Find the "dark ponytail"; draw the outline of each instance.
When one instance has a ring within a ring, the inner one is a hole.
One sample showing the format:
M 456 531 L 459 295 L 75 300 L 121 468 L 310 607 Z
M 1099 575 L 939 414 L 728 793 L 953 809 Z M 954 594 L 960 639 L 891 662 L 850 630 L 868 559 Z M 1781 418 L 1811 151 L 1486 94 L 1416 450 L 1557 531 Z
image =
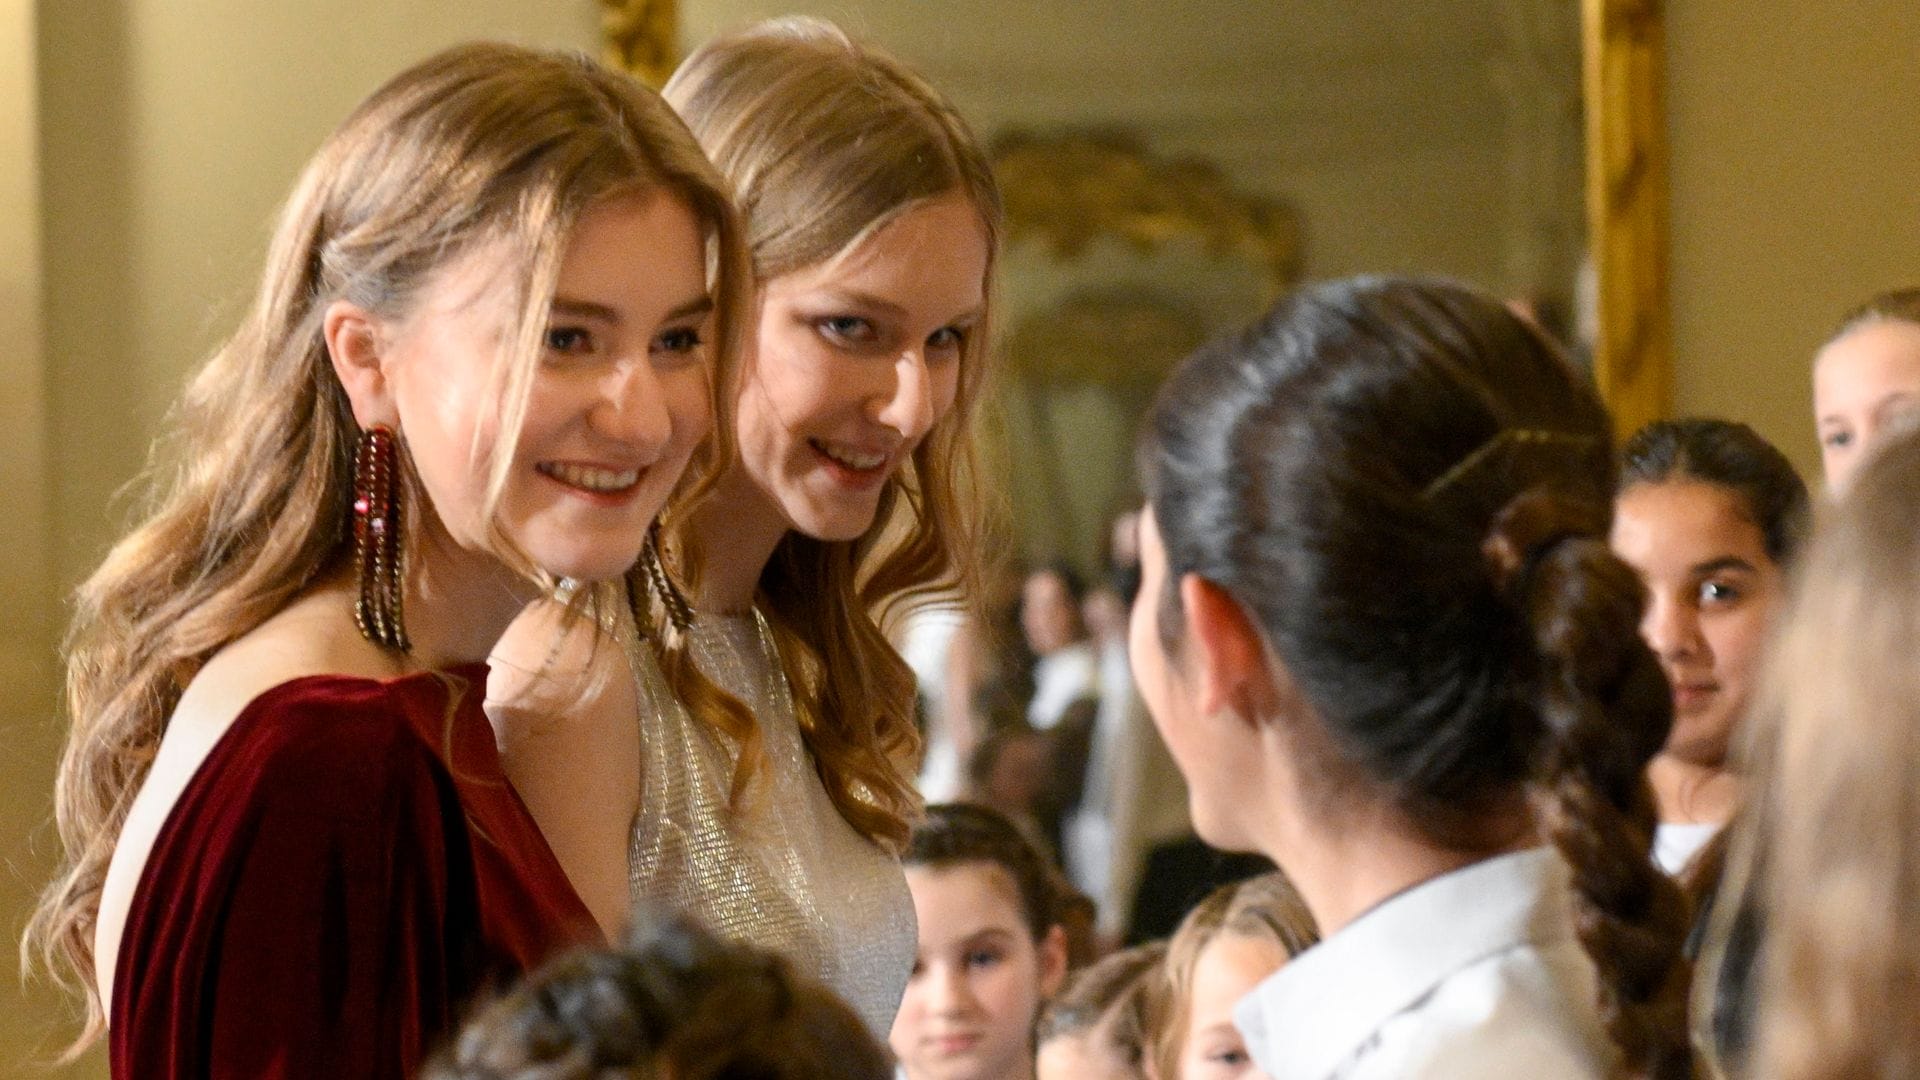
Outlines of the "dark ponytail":
M 1586 376 L 1498 302 L 1451 283 L 1367 278 L 1317 285 L 1290 296 L 1244 336 L 1204 348 L 1168 380 L 1142 440 L 1142 474 L 1168 560 L 1160 631 L 1179 634 L 1178 580 L 1193 573 L 1225 589 L 1254 619 L 1313 709 L 1300 752 L 1323 756 L 1299 770 L 1329 806 L 1356 797 L 1388 801 L 1439 844 L 1491 843 L 1534 794 L 1543 829 L 1572 868 L 1576 931 L 1600 976 L 1600 1012 L 1629 1076 L 1691 1076 L 1685 1017 L 1687 904 L 1649 858 L 1655 811 L 1643 769 L 1667 739 L 1672 708 L 1661 670 L 1637 633 L 1643 598 L 1636 575 L 1606 549 L 1614 476 L 1609 419 Z

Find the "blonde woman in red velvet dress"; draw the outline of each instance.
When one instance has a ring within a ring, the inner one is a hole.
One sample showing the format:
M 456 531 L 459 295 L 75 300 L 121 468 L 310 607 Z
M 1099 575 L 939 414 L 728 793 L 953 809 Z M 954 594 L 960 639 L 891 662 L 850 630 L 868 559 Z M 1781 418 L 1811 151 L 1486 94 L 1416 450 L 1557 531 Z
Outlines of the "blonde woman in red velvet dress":
M 107 1028 L 116 1077 L 402 1077 L 410 1074 L 474 991 L 598 930 L 500 767 L 483 707 L 489 647 L 523 606 L 559 578 L 614 580 L 633 563 L 723 391 L 745 257 L 721 183 L 682 125 L 653 93 L 584 59 L 477 44 L 429 58 L 378 89 L 323 145 L 287 203 L 252 313 L 188 388 L 164 464 L 149 478 L 154 509 L 82 588 L 69 641 L 71 737 L 60 769 L 57 814 L 68 861 L 38 908 L 28 940 L 86 999 L 84 1046 Z

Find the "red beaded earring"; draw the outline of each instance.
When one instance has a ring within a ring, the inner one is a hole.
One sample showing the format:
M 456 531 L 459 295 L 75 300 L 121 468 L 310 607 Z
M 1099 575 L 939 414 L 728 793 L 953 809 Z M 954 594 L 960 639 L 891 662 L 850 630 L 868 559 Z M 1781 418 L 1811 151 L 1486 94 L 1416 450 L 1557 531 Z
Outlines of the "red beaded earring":
M 355 620 L 361 633 L 369 642 L 406 653 L 411 647 L 402 621 L 403 567 L 400 546 L 401 519 L 397 487 L 397 441 L 391 429 L 377 425 L 362 431 L 356 446 L 354 520 L 355 553 L 360 593 L 355 605 Z

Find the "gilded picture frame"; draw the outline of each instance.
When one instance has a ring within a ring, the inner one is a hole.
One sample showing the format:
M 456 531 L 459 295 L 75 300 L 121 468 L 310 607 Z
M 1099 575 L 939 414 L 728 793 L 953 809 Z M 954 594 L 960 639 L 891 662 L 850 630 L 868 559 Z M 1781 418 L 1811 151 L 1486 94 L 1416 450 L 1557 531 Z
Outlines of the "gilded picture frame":
M 1668 259 L 1668 187 L 1663 95 L 1664 13 L 1661 0 L 1582 0 L 1583 97 L 1585 102 L 1587 203 L 1590 248 L 1594 262 L 1599 293 L 1593 364 L 1596 381 L 1622 437 L 1669 412 L 1673 382 Z

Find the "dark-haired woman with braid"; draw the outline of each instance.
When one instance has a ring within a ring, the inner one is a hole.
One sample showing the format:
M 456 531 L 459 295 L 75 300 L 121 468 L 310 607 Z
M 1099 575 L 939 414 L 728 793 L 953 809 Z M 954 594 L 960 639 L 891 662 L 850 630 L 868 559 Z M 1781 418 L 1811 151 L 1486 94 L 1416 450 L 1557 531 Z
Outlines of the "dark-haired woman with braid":
M 1143 586 L 1134 610 L 1130 647 L 1146 701 L 1189 782 L 1194 825 L 1210 844 L 1269 854 L 1297 884 L 1325 939 L 1262 983 L 1235 1012 L 1256 1061 L 1273 1078 L 1691 1076 L 1694 1068 L 1685 1033 L 1687 904 L 1647 857 L 1655 810 L 1643 770 L 1667 739 L 1672 707 L 1659 664 L 1637 635 L 1642 589 L 1606 544 L 1614 475 L 1607 414 L 1588 383 L 1538 334 L 1492 299 L 1447 283 L 1361 278 L 1302 289 L 1240 337 L 1208 347 L 1180 367 L 1161 394 L 1144 437 Z

